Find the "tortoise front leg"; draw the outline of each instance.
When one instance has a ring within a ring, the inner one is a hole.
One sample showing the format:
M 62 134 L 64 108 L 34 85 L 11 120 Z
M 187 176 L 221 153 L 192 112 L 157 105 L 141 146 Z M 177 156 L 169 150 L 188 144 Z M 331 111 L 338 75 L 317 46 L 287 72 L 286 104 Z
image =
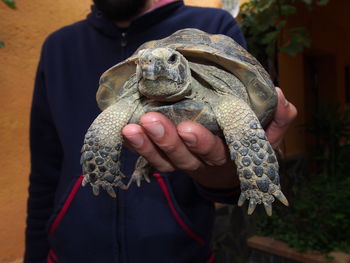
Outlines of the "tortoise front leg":
M 248 214 L 252 214 L 257 204 L 264 204 L 265 210 L 268 215 L 272 215 L 272 203 L 275 197 L 288 207 L 288 202 L 280 189 L 280 185 L 278 172 L 279 168 L 277 160 L 274 151 L 266 138 L 265 133 L 259 121 L 254 113 L 246 102 L 231 95 L 230 98 L 224 98 L 222 102 L 217 106 L 213 108 L 219 125 L 222 129 L 231 155 L 231 159 L 235 161 L 240 182 L 241 194 L 237 205 L 242 206 L 245 200 L 249 200 Z
M 101 113 L 94 121 L 86 133 L 82 150 L 81 163 L 83 167 L 84 179 L 82 185 L 84 186 L 89 183 L 92 187 L 94 195 L 98 195 L 100 187 L 106 190 L 111 197 L 116 197 L 116 194 L 113 188 L 115 186 L 124 189 L 128 188 L 121 180 L 125 177 L 121 172 L 119 159 L 121 151 L 123 140 L 121 133 L 122 128 L 127 124 L 133 113 L 138 103 L 129 103 L 121 101 L 117 103 L 113 104 Z

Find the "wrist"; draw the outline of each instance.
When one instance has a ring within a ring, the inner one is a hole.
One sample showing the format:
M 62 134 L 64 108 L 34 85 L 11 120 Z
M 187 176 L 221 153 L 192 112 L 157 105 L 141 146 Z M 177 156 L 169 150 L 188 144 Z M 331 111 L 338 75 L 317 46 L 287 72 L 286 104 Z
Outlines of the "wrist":
M 221 167 L 206 166 L 201 171 L 193 172 L 189 172 L 189 174 L 195 181 L 197 183 L 201 186 L 207 189 L 227 191 L 231 190 L 239 186 L 239 180 L 237 176 L 236 169 L 231 165 L 225 165 Z

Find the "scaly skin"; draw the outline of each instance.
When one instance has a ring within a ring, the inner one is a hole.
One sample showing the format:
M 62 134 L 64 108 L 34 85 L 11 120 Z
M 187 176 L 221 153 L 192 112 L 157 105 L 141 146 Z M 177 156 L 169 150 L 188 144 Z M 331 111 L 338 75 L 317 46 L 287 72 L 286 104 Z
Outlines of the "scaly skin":
M 245 200 L 249 200 L 248 214 L 252 214 L 257 204 L 263 203 L 267 214 L 272 215 L 272 203 L 275 197 L 279 199 L 283 204 L 288 205 L 288 201 L 284 196 L 280 189 L 279 177 L 278 172 L 279 166 L 274 151 L 266 138 L 265 133 L 253 111 L 245 102 L 234 96 L 226 96 L 219 105 L 213 107 L 218 122 L 223 131 L 231 155 L 231 159 L 235 161 L 240 182 L 241 190 L 241 194 L 238 202 L 238 206 L 242 206 Z

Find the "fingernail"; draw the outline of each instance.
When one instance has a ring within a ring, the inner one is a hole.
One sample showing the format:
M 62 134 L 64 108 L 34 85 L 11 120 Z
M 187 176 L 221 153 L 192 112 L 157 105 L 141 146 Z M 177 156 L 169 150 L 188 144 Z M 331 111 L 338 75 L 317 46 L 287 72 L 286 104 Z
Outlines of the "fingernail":
M 144 142 L 144 139 L 142 135 L 140 134 L 133 134 L 135 135 L 125 136 L 131 145 L 137 148 L 142 146 Z
M 160 138 L 164 136 L 164 127 L 160 124 L 162 123 L 157 122 L 153 122 L 148 124 L 142 125 L 147 131 L 150 135 L 156 138 Z
M 196 144 L 197 140 L 196 136 L 194 134 L 190 133 L 179 133 L 179 134 L 185 143 L 190 146 L 194 146 Z

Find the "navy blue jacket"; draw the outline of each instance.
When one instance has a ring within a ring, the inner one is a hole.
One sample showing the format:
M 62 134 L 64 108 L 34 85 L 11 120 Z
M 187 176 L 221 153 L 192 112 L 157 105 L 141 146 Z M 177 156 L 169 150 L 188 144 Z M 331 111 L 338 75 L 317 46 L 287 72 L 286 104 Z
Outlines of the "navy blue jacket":
M 222 10 L 184 6 L 182 1 L 177 1 L 145 14 L 133 22 L 125 31 L 119 29 L 99 12 L 93 8 L 87 19 L 63 28 L 50 35 L 44 43 L 38 68 L 32 106 L 30 135 L 31 151 L 31 166 L 27 221 L 25 263 L 54 262 L 77 263 L 77 262 L 96 263 L 182 262 L 213 262 L 214 257 L 210 248 L 210 242 L 214 216 L 213 201 L 235 202 L 239 190 L 235 190 L 230 193 L 223 193 L 206 190 L 195 184 L 190 177 L 181 172 L 154 174 L 151 184 L 144 183 L 140 189 L 134 185 L 127 191 L 120 190 L 116 199 L 109 197 L 104 191 L 97 197 L 93 196 L 90 185 L 82 189 L 81 182 L 80 150 L 86 130 L 100 112 L 95 99 L 99 77 L 105 70 L 128 57 L 144 42 L 165 37 L 180 29 L 190 27 L 200 29 L 210 33 L 219 33 L 229 35 L 244 46 L 244 40 L 238 26 L 230 14 Z M 121 160 L 123 173 L 130 176 L 137 156 L 124 149 Z

